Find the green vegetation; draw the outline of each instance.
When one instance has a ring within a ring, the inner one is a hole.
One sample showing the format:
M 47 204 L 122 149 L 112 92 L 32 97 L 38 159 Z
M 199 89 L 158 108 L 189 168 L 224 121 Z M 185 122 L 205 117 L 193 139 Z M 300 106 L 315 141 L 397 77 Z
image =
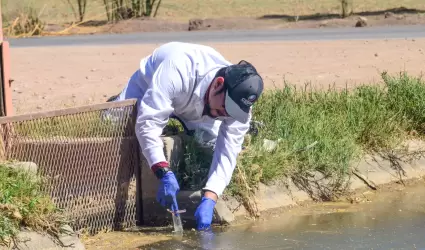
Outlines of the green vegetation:
M 42 180 L 33 176 L 28 172 L 7 167 L 0 164 L 0 245 L 9 245 L 18 232 L 21 227 L 28 227 L 34 230 L 46 232 L 53 234 L 58 234 L 58 229 L 63 221 L 61 215 L 48 196 L 42 190 Z
M 229 192 L 234 195 L 245 196 L 248 188 L 257 187 L 259 181 L 266 183 L 285 177 L 291 177 L 295 183 L 308 183 L 310 175 L 318 171 L 330 180 L 328 189 L 333 191 L 320 198 L 332 200 L 344 186 L 349 173 L 349 164 L 366 153 L 387 151 L 395 148 L 408 138 L 421 138 L 425 131 L 425 101 L 423 97 L 425 93 L 425 82 L 419 78 L 412 78 L 403 73 L 398 77 L 392 77 L 383 72 L 382 77 L 384 81 L 384 85 L 366 85 L 358 87 L 351 91 L 345 90 L 341 91 L 333 90 L 316 91 L 304 89 L 298 89 L 289 85 L 282 89 L 266 93 L 261 99 L 254 109 L 254 120 L 265 122 L 266 128 L 262 129 L 259 135 L 251 138 L 250 145 L 240 158 L 238 168 L 232 182 Z M 270 153 L 263 146 L 263 139 L 280 140 L 276 149 Z M 315 142 L 312 148 L 301 150 Z
M 246 148 L 239 157 L 237 167 L 231 183 L 225 193 L 239 197 L 250 206 L 253 213 L 256 213 L 250 195 L 260 182 L 268 183 L 288 177 L 305 188 L 310 184 L 312 174 L 319 172 L 328 180 L 326 191 L 320 195 L 319 199 L 332 200 L 343 192 L 350 171 L 349 165 L 365 153 L 384 152 L 395 149 L 402 142 L 410 138 L 421 138 L 425 131 L 425 81 L 419 78 L 412 78 L 405 74 L 395 77 L 382 73 L 384 84 L 360 86 L 350 91 L 346 90 L 338 91 L 334 89 L 322 90 L 314 90 L 307 87 L 300 89 L 288 84 L 282 89 L 266 92 L 254 109 L 254 120 L 263 122 L 265 126 L 257 136 L 247 136 Z M 201 155 L 202 151 L 189 146 L 190 150 L 186 158 L 186 171 L 192 178 L 186 177 L 183 183 L 204 180 L 211 160 Z M 264 147 L 264 139 L 278 141 L 276 148 L 271 151 Z
M 108 110 L 96 110 L 87 112 L 65 115 L 34 119 L 27 120 L 20 122 L 13 123 L 14 131 L 16 134 L 30 138 L 37 139 L 43 138 L 43 139 L 59 137 L 86 138 L 103 137 L 120 136 L 124 136 L 129 133 L 134 129 L 130 121 L 130 117 L 132 108 L 131 106 L 123 108 L 112 108 Z
M 13 134 L 33 139 L 40 139 L 44 140 L 62 138 L 105 138 L 112 137 L 127 136 L 134 133 L 134 127 L 129 112 L 131 112 L 130 106 L 128 106 L 129 109 L 112 108 L 108 110 L 99 110 L 81 113 L 26 120 L 13 123 Z M 165 135 L 174 135 L 183 131 L 181 124 L 175 119 L 170 119 L 168 124 L 163 133 Z
M 209 170 L 211 163 L 213 150 L 200 147 L 198 143 L 191 137 L 187 136 L 184 143 L 185 147 L 184 160 L 179 166 L 173 166 L 176 177 L 182 190 L 199 190 L 204 187 L 206 183 Z M 175 126 L 170 124 L 169 126 Z

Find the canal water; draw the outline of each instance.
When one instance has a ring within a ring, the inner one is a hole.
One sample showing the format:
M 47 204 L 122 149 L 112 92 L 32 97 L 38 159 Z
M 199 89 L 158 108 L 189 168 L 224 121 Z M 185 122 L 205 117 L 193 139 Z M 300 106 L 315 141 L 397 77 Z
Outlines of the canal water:
M 318 204 L 312 205 L 305 208 L 296 208 L 283 212 L 276 212 L 264 220 L 225 228 L 215 229 L 211 232 L 205 233 L 200 233 L 188 230 L 181 238 L 174 238 L 169 235 L 133 236 L 138 238 L 148 237 L 149 241 L 126 247 L 125 249 L 147 249 L 151 250 L 174 249 L 274 249 L 407 249 L 425 249 L 425 182 L 419 182 L 413 186 L 402 188 L 391 188 L 377 195 L 372 195 L 369 191 L 360 197 L 360 203 L 356 204 L 345 202 Z M 124 249 L 124 244 L 117 242 L 111 249 Z

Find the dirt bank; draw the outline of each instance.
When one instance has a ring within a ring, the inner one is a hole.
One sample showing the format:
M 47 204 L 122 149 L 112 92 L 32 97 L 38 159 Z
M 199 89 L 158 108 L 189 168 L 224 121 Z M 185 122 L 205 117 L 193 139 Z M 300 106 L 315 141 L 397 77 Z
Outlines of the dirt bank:
M 170 240 L 172 237 L 172 235 L 165 233 L 154 233 L 132 232 L 109 232 L 107 233 L 101 233 L 95 236 L 91 237 L 84 237 L 83 241 L 86 250 L 103 249 L 128 250 L 126 249 L 137 249 L 142 246 L 163 241 Z
M 367 197 L 363 195 L 365 192 L 387 190 L 394 184 L 403 185 L 407 183 L 421 179 L 425 176 L 425 158 L 423 154 L 425 147 L 425 142 L 417 140 L 410 140 L 404 142 L 399 148 L 392 153 L 386 153 L 382 152 L 374 154 L 366 154 L 361 159 L 354 161 L 350 164 L 350 171 L 347 183 L 341 183 L 340 187 L 336 189 L 330 189 L 332 185 L 332 180 L 327 178 L 318 172 L 312 173 L 308 180 L 300 180 L 289 178 L 278 180 L 271 184 L 267 185 L 260 183 L 258 187 L 249 198 L 249 202 L 237 200 L 233 197 L 226 195 L 220 198 L 221 205 L 217 212 L 219 218 L 226 218 L 223 222 L 232 223 L 242 221 L 253 215 L 257 215 L 261 217 L 266 216 L 272 211 L 276 209 L 285 209 L 299 206 L 300 205 L 326 201 L 326 197 L 331 193 L 337 196 L 340 194 L 340 199 L 354 203 L 364 202 Z
M 425 15 L 423 10 L 405 8 L 401 7 L 378 11 L 367 11 L 357 12 L 346 18 L 341 18 L 339 14 L 332 13 L 300 14 L 300 16 L 284 14 L 267 14 L 256 17 L 231 16 L 233 17 L 221 16 L 215 17 L 214 15 L 207 18 L 193 18 L 188 20 L 184 20 L 169 18 L 135 18 L 118 22 L 114 24 L 101 20 L 89 21 L 77 26 L 70 26 L 70 24 L 47 23 L 45 30 L 42 35 L 56 36 L 60 35 L 112 33 L 155 32 L 185 31 L 208 30 L 232 30 L 273 29 L 316 28 L 343 27 L 355 27 L 360 19 L 365 20 L 364 25 L 369 27 L 378 26 L 425 24 Z
M 317 41 L 289 42 L 235 43 L 221 43 L 207 44 L 213 46 L 227 58 L 234 62 L 245 59 L 255 64 L 263 76 L 268 89 L 282 86 L 285 80 L 302 86 L 309 81 L 313 86 L 324 87 L 335 84 L 336 87 L 352 87 L 358 84 L 376 82 L 380 82 L 380 72 L 386 70 L 390 73 L 395 73 L 406 70 L 413 75 L 421 74 L 425 60 L 425 39 L 394 39 L 390 40 Z M 138 68 L 139 60 L 160 44 L 116 46 L 54 47 L 30 48 L 14 48 L 12 43 L 11 54 L 11 77 L 15 80 L 12 84 L 14 109 L 17 114 L 102 102 L 108 97 L 119 92 L 126 83 L 130 75 Z

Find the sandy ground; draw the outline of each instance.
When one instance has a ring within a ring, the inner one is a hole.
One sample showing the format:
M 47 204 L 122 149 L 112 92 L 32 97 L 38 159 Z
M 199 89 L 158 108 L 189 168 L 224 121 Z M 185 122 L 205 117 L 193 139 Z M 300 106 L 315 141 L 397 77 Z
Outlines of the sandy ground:
M 94 236 L 87 237 L 82 240 L 85 246 L 86 250 L 96 250 L 111 249 L 118 250 L 139 249 L 144 246 L 172 239 L 171 235 L 163 234 L 158 234 L 152 233 L 146 234 L 142 232 L 109 232 L 107 233 L 101 233 Z
M 389 40 L 318 41 L 294 42 L 273 42 L 255 43 L 207 44 L 213 46 L 231 61 L 236 62 L 243 59 L 253 62 L 264 77 L 267 89 L 282 86 L 285 79 L 291 83 L 302 85 L 308 81 L 314 86 L 327 86 L 334 84 L 338 87 L 352 86 L 363 83 L 380 82 L 380 72 L 385 70 L 392 74 L 405 70 L 414 76 L 422 73 L 425 62 L 425 39 L 395 39 Z M 121 91 L 130 76 L 138 67 L 140 59 L 150 53 L 158 44 L 149 45 L 76 47 L 11 48 L 11 69 L 14 109 L 16 114 L 20 114 L 102 102 L 108 97 Z

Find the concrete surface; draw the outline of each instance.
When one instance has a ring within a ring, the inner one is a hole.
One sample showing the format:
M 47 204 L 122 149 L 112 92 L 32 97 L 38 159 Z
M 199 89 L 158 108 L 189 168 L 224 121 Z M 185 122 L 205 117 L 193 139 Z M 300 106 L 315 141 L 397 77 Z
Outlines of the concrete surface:
M 18 235 L 16 244 L 11 247 L 11 249 L 28 250 L 85 250 L 86 248 L 77 235 L 69 226 L 64 226 L 62 233 L 57 239 L 48 234 L 42 234 L 34 231 L 22 230 Z M 1 249 L 8 249 L 6 248 L 0 248 Z
M 418 141 L 407 141 L 405 144 L 407 152 L 394 153 L 392 159 L 384 155 L 367 155 L 357 162 L 353 162 L 351 167 L 357 169 L 366 179 L 378 185 L 418 178 L 425 176 L 425 157 L 420 155 L 413 157 L 412 153 L 421 151 L 425 149 L 425 143 Z M 324 187 L 329 180 L 321 180 L 322 177 L 318 172 L 315 177 L 317 184 L 309 186 L 304 186 L 296 185 L 292 180 L 284 180 L 273 185 L 268 186 L 261 183 L 256 191 L 255 196 L 259 212 L 265 212 L 274 209 L 289 206 L 295 206 L 300 202 L 307 201 L 311 201 L 323 195 Z M 142 166 L 145 172 L 142 176 L 143 209 L 144 217 L 154 224 L 163 216 L 168 216 L 167 220 L 172 220 L 164 210 L 154 200 L 158 183 L 153 174 L 149 172 L 147 166 Z M 223 196 L 219 201 L 220 204 L 215 212 L 215 217 L 214 221 L 220 223 L 230 223 L 239 218 L 249 216 L 249 214 L 242 204 L 232 197 Z M 163 138 L 167 157 L 172 164 L 181 159 L 183 151 L 177 149 L 183 148 L 183 141 L 176 136 Z M 195 191 L 184 191 L 179 194 L 179 201 L 188 211 L 183 218 L 190 221 L 193 217 L 197 202 L 200 198 L 200 194 Z M 349 190 L 369 188 L 365 181 L 352 174 L 350 181 Z
M 11 168 L 24 171 L 34 175 L 37 174 L 38 168 L 37 164 L 33 162 L 27 162 L 15 161 L 13 162 L 5 162 L 4 165 Z
M 407 148 L 405 152 L 394 153 L 393 157 L 389 158 L 383 154 L 383 156 L 375 155 L 367 155 L 357 162 L 353 162 L 351 167 L 356 169 L 370 181 L 376 184 L 377 186 L 394 182 L 400 182 L 420 178 L 425 176 L 425 156 L 417 153 L 425 149 L 425 143 L 416 141 L 406 141 Z M 276 208 L 283 207 L 290 205 L 295 205 L 299 202 L 313 200 L 308 190 L 290 184 L 287 188 L 277 185 L 267 186 L 261 184 L 256 193 L 256 197 L 258 202 L 258 209 L 262 212 Z M 352 175 L 350 181 L 349 192 L 358 189 L 370 188 L 364 181 L 356 176 Z M 246 215 L 246 213 L 238 215 Z

